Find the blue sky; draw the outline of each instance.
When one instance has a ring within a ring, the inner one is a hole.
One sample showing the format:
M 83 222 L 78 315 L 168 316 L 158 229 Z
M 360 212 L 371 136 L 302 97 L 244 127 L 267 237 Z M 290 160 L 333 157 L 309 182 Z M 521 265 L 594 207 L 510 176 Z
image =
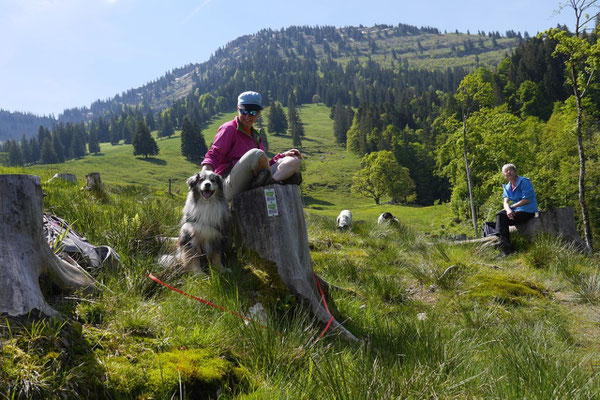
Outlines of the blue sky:
M 561 0 L 366 0 L 306 0 L 302 2 L 290 2 L 283 0 L 257 0 L 249 2 L 212 0 L 0 0 L 0 108 L 9 111 L 31 112 L 39 115 L 58 114 L 66 108 L 88 106 L 95 100 L 109 98 L 128 89 L 138 87 L 163 75 L 166 71 L 191 63 L 203 63 L 218 48 L 241 35 L 250 34 L 264 28 L 278 29 L 292 25 L 370 26 L 377 23 L 394 25 L 399 23 L 436 27 L 441 30 L 466 32 L 515 30 L 533 35 L 559 23 L 572 26 L 573 16 L 567 9 L 556 15 Z

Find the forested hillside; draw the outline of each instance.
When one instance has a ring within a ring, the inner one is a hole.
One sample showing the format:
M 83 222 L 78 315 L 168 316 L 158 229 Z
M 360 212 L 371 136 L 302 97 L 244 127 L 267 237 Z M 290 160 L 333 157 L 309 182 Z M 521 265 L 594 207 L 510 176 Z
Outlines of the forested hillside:
M 39 127 L 42 126 L 49 128 L 56 124 L 56 119 L 52 116 L 38 116 L 31 113 L 17 112 L 11 112 L 6 110 L 0 109 L 0 143 L 10 139 L 20 139 L 24 134 L 27 138 L 31 137 L 34 132 L 37 132 Z
M 336 141 L 357 155 L 371 157 L 362 164 L 365 168 L 384 159 L 395 162 L 393 169 L 407 179 L 388 179 L 386 185 L 373 191 L 377 203 L 383 194 L 394 201 L 425 205 L 451 200 L 456 219 L 463 220 L 486 218 L 496 209 L 501 165 L 512 161 L 537 183 L 541 207 L 572 206 L 583 212 L 578 202 L 580 188 L 587 189 L 590 207 L 588 217 L 580 216 L 595 231 L 599 227 L 600 203 L 597 134 L 596 123 L 600 99 L 593 68 L 581 69 L 582 75 L 590 70 L 584 97 L 570 98 L 572 83 L 565 72 L 565 65 L 583 66 L 594 62 L 593 53 L 571 65 L 566 45 L 556 46 L 570 38 L 597 47 L 595 34 L 574 35 L 561 26 L 543 36 L 525 39 L 511 31 L 505 38 L 496 33 L 469 35 L 455 33 L 442 35 L 434 28 L 400 27 L 378 26 L 371 28 L 292 27 L 279 31 L 266 30 L 238 39 L 216 53 L 203 65 L 189 65 L 143 87 L 88 108 L 67 110 L 61 117 L 65 120 L 51 131 L 40 129 L 36 138 L 7 141 L 0 150 L 3 163 L 9 165 L 60 162 L 85 155 L 80 136 L 97 150 L 96 143 L 129 144 L 133 142 L 137 122 L 143 120 L 150 130 L 158 130 L 158 137 L 170 137 L 176 129 L 181 129 L 186 117 L 201 128 L 217 113 L 232 110 L 238 93 L 251 88 L 261 92 L 265 103 L 285 107 L 318 102 L 330 107 Z M 482 65 L 481 59 L 494 54 L 499 64 Z M 577 171 L 583 159 L 589 163 L 578 183 Z M 470 177 L 465 176 L 465 156 L 469 163 Z M 459 65 L 470 57 L 474 60 L 470 65 Z M 442 59 L 445 69 L 436 68 Z M 471 198 L 476 216 L 471 214 Z
M 292 27 L 274 31 L 269 29 L 238 38 L 216 52 L 206 63 L 190 64 L 170 71 L 163 76 L 139 88 L 129 90 L 107 100 L 98 100 L 89 106 L 67 109 L 54 121 L 28 114 L 28 125 L 16 124 L 21 115 L 17 113 L 0 113 L 0 142 L 10 139 L 19 139 L 24 133 L 28 137 L 35 135 L 40 124 L 50 128 L 52 122 L 71 123 L 88 122 L 99 117 L 109 120 L 118 118 L 125 106 L 143 107 L 144 113 L 151 108 L 155 113 L 193 93 L 197 97 L 209 94 L 216 98 L 222 97 L 221 106 L 232 106 L 235 95 L 242 88 L 250 86 L 266 94 L 268 100 L 279 100 L 286 104 L 289 93 L 294 92 L 300 103 L 310 102 L 315 93 L 330 105 L 341 99 L 344 103 L 355 106 L 360 102 L 374 97 L 383 100 L 378 90 L 367 90 L 376 78 L 378 85 L 386 86 L 390 75 L 397 76 L 393 84 L 398 88 L 413 88 L 418 92 L 430 87 L 445 91 L 454 90 L 465 73 L 480 65 L 495 65 L 523 39 L 527 39 L 528 35 L 507 31 L 503 37 L 499 32 L 480 32 L 476 34 L 442 33 L 435 28 L 421 28 L 400 24 L 396 26 L 378 25 L 371 27 Z M 354 78 L 361 78 L 365 83 L 354 86 Z

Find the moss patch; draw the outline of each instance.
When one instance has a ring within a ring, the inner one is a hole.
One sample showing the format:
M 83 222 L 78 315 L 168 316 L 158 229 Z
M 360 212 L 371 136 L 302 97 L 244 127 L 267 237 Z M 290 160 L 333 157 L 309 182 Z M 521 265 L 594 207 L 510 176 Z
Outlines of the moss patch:
M 530 280 L 518 277 L 505 276 L 500 274 L 489 274 L 487 275 L 478 275 L 473 278 L 473 285 L 466 295 L 467 298 L 482 302 L 493 301 L 503 304 L 518 305 L 524 305 L 528 299 L 538 298 L 546 298 L 546 292 L 542 286 Z
M 124 395 L 170 397 L 173 393 L 178 393 L 181 386 L 187 395 L 199 398 L 215 396 L 219 388 L 232 381 L 238 381 L 237 376 L 239 371 L 229 362 L 219 357 L 210 350 L 206 349 L 188 349 L 180 350 L 176 349 L 171 351 L 159 353 L 148 352 L 137 359 L 121 356 L 107 358 L 106 363 L 108 375 L 108 385 L 111 392 Z

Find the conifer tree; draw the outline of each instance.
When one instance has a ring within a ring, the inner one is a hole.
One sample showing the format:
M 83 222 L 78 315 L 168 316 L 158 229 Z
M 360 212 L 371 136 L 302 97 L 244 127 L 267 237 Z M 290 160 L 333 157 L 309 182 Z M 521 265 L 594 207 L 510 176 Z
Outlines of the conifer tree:
M 171 113 L 167 112 L 164 112 L 161 121 L 158 133 L 158 137 L 162 138 L 165 137 L 169 137 L 173 135 L 174 131 L 174 129 L 172 123 L 172 118 L 170 117 Z
M 41 164 L 51 164 L 58 163 L 59 160 L 53 145 L 53 139 L 46 137 L 43 141 L 40 151 L 40 160 Z
M 82 134 L 75 134 L 72 136 L 71 147 L 71 151 L 70 153 L 73 157 L 78 158 L 85 156 L 86 152 L 85 141 Z
M 208 149 L 199 124 L 194 120 L 190 120 L 189 116 L 185 116 L 182 123 L 181 142 L 181 152 L 184 157 L 190 161 L 199 162 L 203 159 Z
M 149 110 L 146 115 L 145 120 L 146 123 L 150 131 L 156 130 L 156 122 L 154 118 L 154 116 L 151 110 Z
M 32 157 L 32 151 L 29 142 L 26 137 L 27 136 L 23 135 L 20 142 L 20 147 L 23 157 L 23 163 L 26 164 L 31 163 L 33 162 Z
M 130 114 L 125 117 L 122 129 L 122 137 L 125 144 L 132 144 L 133 133 L 136 128 L 136 120 L 143 120 L 141 113 L 137 119 L 136 119 L 133 114 Z
M 110 139 L 110 143 L 113 145 L 118 145 L 122 137 L 121 132 L 116 123 L 111 123 L 109 127 Z
M 294 136 L 294 133 L 300 137 L 304 136 L 303 124 L 299 116 L 294 102 L 289 100 L 288 107 L 288 120 L 290 133 Z
M 65 160 L 65 151 L 58 134 L 57 131 L 53 131 L 52 136 L 52 144 L 57 161 L 55 162 L 59 163 L 63 163 Z
M 342 104 L 341 100 L 338 100 L 338 103 L 334 106 L 333 110 L 334 130 L 334 134 L 337 143 L 346 145 L 347 133 L 350 128 L 352 124 L 353 116 L 353 112 L 351 108 L 347 107 Z
M 91 153 L 97 154 L 101 151 L 99 142 L 98 137 L 97 131 L 91 131 L 89 137 L 89 141 L 88 146 L 90 154 Z
M 269 147 L 267 135 L 264 128 L 261 127 L 259 130 L 259 136 L 262 143 L 265 149 L 265 151 L 268 151 Z
M 269 108 L 268 121 L 268 129 L 270 133 L 277 135 L 282 134 L 286 132 L 288 128 L 288 121 L 279 102 L 273 102 Z
M 9 166 L 23 166 L 24 164 L 23 154 L 20 147 L 15 140 L 9 140 L 7 141 L 8 163 Z
M 136 125 L 136 129 L 133 136 L 133 146 L 134 150 L 133 152 L 134 156 L 139 155 L 143 155 L 146 159 L 150 155 L 155 155 L 159 154 L 159 149 L 157 144 L 153 137 L 152 137 L 148 128 L 143 120 L 138 120 Z
M 195 132 L 194 139 L 196 149 L 196 155 L 195 160 L 202 160 L 208 150 L 200 125 L 196 120 L 192 120 L 193 131 Z
M 32 137 L 29 140 L 29 145 L 31 153 L 31 163 L 35 163 L 39 161 L 40 157 L 40 144 L 37 139 L 38 138 Z
M 45 138 L 51 138 L 51 135 L 48 129 L 41 125 L 40 126 L 38 130 L 38 142 L 40 146 L 42 145 Z
M 98 141 L 99 143 L 103 143 L 110 142 L 111 138 L 109 129 L 109 125 L 101 116 L 98 120 L 98 126 L 97 124 L 98 134 Z

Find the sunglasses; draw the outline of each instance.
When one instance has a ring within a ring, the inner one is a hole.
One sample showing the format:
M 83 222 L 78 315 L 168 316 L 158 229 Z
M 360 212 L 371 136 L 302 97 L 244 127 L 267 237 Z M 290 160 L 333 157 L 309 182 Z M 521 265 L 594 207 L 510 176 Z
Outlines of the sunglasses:
M 254 116 L 258 115 L 259 111 L 257 110 L 253 110 L 247 111 L 249 110 L 244 110 L 240 109 L 239 112 L 243 115 L 251 114 L 249 115 Z

